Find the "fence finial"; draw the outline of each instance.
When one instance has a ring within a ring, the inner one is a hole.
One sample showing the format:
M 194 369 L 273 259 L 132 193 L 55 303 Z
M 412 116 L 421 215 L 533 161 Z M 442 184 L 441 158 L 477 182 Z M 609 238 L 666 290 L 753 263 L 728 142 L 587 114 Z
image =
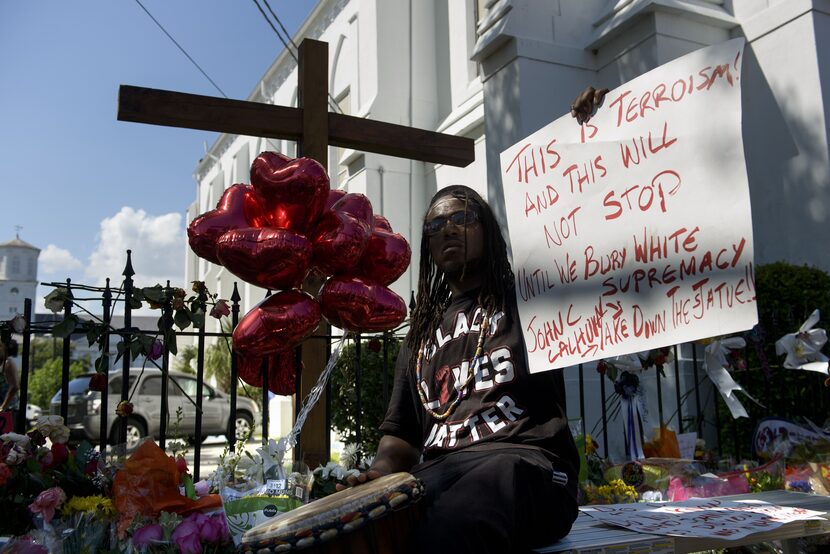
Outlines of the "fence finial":
M 127 255 L 127 259 L 125 267 L 122 273 L 125 277 L 129 278 L 136 274 L 132 266 L 131 259 L 131 250 L 129 249 L 126 251 Z

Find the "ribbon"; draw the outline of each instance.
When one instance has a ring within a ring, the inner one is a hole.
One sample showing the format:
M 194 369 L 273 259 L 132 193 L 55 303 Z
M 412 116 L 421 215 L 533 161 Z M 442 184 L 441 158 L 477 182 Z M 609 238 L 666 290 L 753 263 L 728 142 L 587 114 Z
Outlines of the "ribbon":
M 642 403 L 641 398 L 642 395 L 638 393 L 632 397 L 621 396 L 622 408 L 625 414 L 625 453 L 628 460 L 635 460 L 645 458 L 642 447 L 643 442 L 640 423 Z
M 632 460 L 645 458 L 642 446 L 642 421 L 647 415 L 639 379 L 636 374 L 630 371 L 622 371 L 614 383 L 614 388 L 621 400 L 621 407 L 624 417 L 625 452 L 627 459 Z
M 828 374 L 828 357 L 821 353 L 821 349 L 828 340 L 826 331 L 822 329 L 813 329 L 820 319 L 820 314 L 817 308 L 801 326 L 797 333 L 787 334 L 776 342 L 776 355 L 786 354 L 783 366 L 790 369 L 800 369 Z
M 749 417 L 745 409 L 734 393 L 740 391 L 748 398 L 757 404 L 763 406 L 744 390 L 742 386 L 735 382 L 727 370 L 731 366 L 726 357 L 731 349 L 744 348 L 746 344 L 743 338 L 735 337 L 718 340 L 714 340 L 705 347 L 704 368 L 707 374 L 718 390 L 734 418 Z

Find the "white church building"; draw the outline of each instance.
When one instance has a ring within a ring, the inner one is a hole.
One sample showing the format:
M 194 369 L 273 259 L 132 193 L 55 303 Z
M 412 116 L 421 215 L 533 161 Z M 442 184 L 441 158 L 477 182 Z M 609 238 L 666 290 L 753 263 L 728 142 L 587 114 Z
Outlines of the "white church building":
M 422 219 L 428 199 L 439 189 L 453 183 L 467 183 L 487 197 L 500 217 L 505 216 L 499 168 L 499 152 L 565 113 L 575 96 L 588 85 L 615 87 L 688 52 L 742 35 L 747 41 L 743 71 L 743 134 L 751 197 L 756 264 L 781 261 L 811 264 L 830 271 L 830 259 L 820 245 L 830 223 L 830 162 L 827 119 L 830 108 L 830 1 L 820 0 L 321 0 L 292 39 L 315 38 L 329 43 L 329 94 L 342 113 L 467 137 L 475 141 L 475 161 L 464 169 L 329 147 L 331 186 L 368 195 L 376 213 L 382 213 L 413 247 L 412 267 L 391 287 L 408 302 L 416 283 Z M 250 162 L 264 149 L 295 155 L 294 142 L 224 134 L 208 150 L 194 171 L 199 193 L 187 213 L 188 222 L 215 206 L 223 191 L 234 183 L 248 183 Z M 247 99 L 284 106 L 297 106 L 297 65 L 290 52 L 283 50 Z M 186 280 L 205 280 L 210 290 L 228 299 L 237 278 L 221 268 L 187 253 Z M 239 282 L 244 311 L 264 297 L 264 290 Z M 576 399 L 577 376 L 566 371 L 570 399 Z M 595 372 L 591 371 L 585 387 L 596 389 Z M 570 415 L 579 415 L 576 400 L 569 401 Z M 597 416 L 596 401 L 587 416 L 592 423 Z
M 15 315 L 24 313 L 24 300 L 28 298 L 32 299 L 36 297 L 38 258 L 41 250 L 17 237 L 12 240 L 0 243 L 0 319 L 5 320 L 12 319 Z

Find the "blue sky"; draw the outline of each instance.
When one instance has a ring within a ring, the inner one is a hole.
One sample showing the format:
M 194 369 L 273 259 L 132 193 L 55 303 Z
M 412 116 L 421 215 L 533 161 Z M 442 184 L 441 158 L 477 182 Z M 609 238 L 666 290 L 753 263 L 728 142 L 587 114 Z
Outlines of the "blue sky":
M 20 238 L 40 248 L 39 281 L 66 279 L 95 285 L 107 275 L 119 280 L 126 247 L 132 248 L 139 286 L 167 278 L 181 284 L 184 277 L 184 212 L 195 197 L 196 185 L 192 173 L 205 148 L 218 137 L 213 133 L 116 121 L 118 85 L 127 84 L 209 95 L 220 94 L 144 12 L 135 0 L 86 0 L 79 2 L 32 0 L 3 0 L 0 6 L 0 158 L 2 170 L 2 213 L 0 217 L 0 243 L 15 238 L 15 226 L 21 225 Z M 140 0 L 230 99 L 246 99 L 283 47 L 252 1 L 184 0 Z M 316 0 L 268 0 L 292 35 L 308 16 Z M 39 298 L 35 310 L 44 311 Z

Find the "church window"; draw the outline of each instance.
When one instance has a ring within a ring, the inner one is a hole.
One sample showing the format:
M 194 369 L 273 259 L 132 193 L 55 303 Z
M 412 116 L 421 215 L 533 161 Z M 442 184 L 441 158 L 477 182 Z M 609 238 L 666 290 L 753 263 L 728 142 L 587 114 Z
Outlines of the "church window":
M 19 256 L 12 256 L 10 266 L 10 274 L 16 275 L 20 273 L 21 269 L 21 265 Z
M 14 287 L 10 289 L 10 294 L 14 296 L 18 295 L 19 293 L 19 289 L 15 287 Z

